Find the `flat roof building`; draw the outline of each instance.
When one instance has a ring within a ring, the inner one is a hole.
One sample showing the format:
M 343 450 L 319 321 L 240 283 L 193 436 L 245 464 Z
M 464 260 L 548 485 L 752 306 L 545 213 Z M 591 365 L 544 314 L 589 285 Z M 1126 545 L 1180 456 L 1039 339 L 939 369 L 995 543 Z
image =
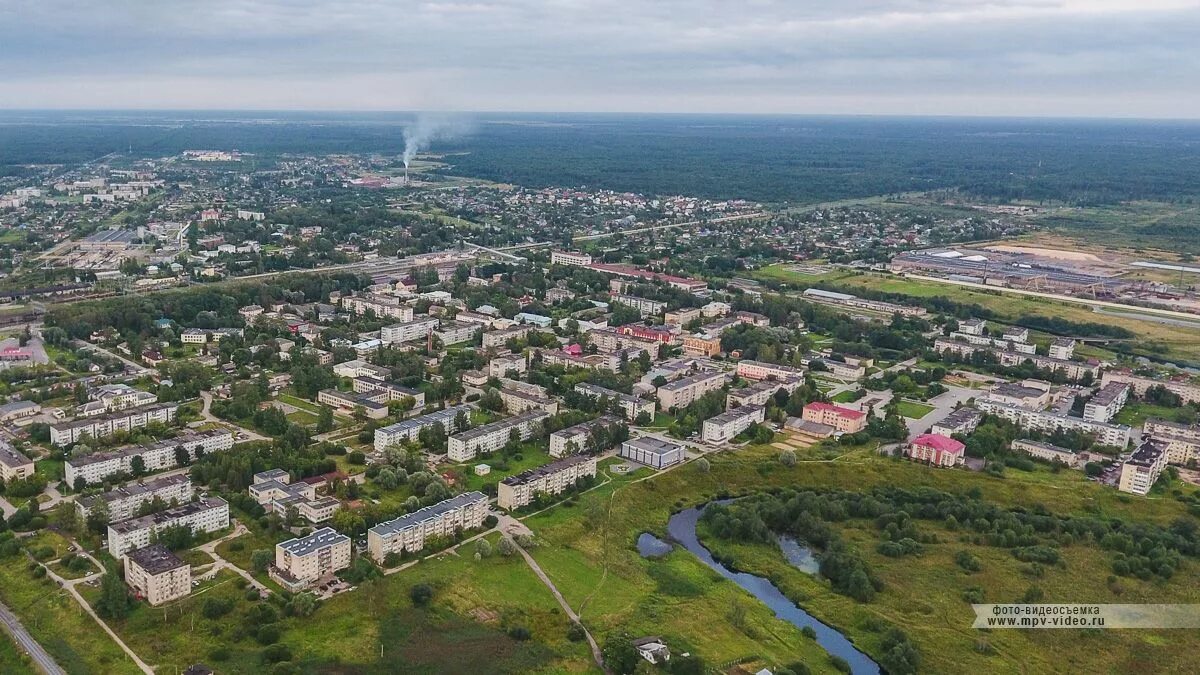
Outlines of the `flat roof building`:
M 728 442 L 754 424 L 761 423 L 765 420 L 765 408 L 760 405 L 744 405 L 727 411 L 705 420 L 702 425 L 702 438 L 705 442 L 717 444 Z
M 167 527 L 187 526 L 194 532 L 212 532 L 229 527 L 229 512 L 228 503 L 217 497 L 208 497 L 157 513 L 113 523 L 108 526 L 108 550 L 114 558 L 119 559 L 129 551 L 149 545 L 154 534 Z
M 27 479 L 35 473 L 35 466 L 32 460 L 16 449 L 8 441 L 0 440 L 0 477 L 6 482 Z
M 497 487 L 498 493 L 498 507 L 508 510 L 516 509 L 533 502 L 538 494 L 558 494 L 576 484 L 579 479 L 589 476 L 594 477 L 597 471 L 597 460 L 594 456 L 574 455 L 503 479 Z
M 190 595 L 192 579 L 190 566 L 161 544 L 152 544 L 145 547 L 131 551 L 124 558 L 125 581 L 132 589 L 136 597 L 144 598 L 152 607 Z
M 684 460 L 686 455 L 682 445 L 647 436 L 625 441 L 622 445 L 619 453 L 620 457 L 657 469 L 661 469 L 671 466 Z
M 323 578 L 333 576 L 337 571 L 350 567 L 352 547 L 350 538 L 328 527 L 323 527 L 306 536 L 291 539 L 275 545 L 275 563 L 270 570 L 270 576 L 293 592 L 307 587 Z
M 488 498 L 481 492 L 475 491 L 459 495 L 392 520 L 376 525 L 368 530 L 367 545 L 368 552 L 377 563 L 382 564 L 389 553 L 417 552 L 424 548 L 426 539 L 433 536 L 450 536 L 459 531 L 481 527 L 488 511 Z
M 395 424 L 376 429 L 374 439 L 374 447 L 376 451 L 382 451 L 388 447 L 416 440 L 421 430 L 439 424 L 447 434 L 452 434 L 455 430 L 455 419 L 459 413 L 469 416 L 474 407 L 468 404 L 456 405 L 416 417 L 403 420 Z
M 514 432 L 519 440 L 526 440 L 540 432 L 542 422 L 550 416 L 545 410 L 531 410 L 531 411 L 472 429 L 449 437 L 447 457 L 453 461 L 458 462 L 468 461 L 479 454 L 491 453 L 502 448 L 508 443 Z

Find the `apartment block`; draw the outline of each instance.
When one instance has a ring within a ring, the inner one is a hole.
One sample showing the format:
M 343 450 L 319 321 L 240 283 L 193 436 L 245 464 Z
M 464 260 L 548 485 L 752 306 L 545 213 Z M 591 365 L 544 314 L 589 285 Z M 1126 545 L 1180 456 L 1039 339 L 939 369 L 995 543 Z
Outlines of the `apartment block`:
M 969 407 L 962 407 L 953 411 L 939 422 L 935 423 L 931 428 L 931 433 L 947 436 L 954 436 L 955 434 L 968 435 L 976 429 L 982 420 L 983 415 L 976 409 Z
M 1126 403 L 1131 389 L 1127 383 L 1111 382 L 1102 386 L 1085 405 L 1083 413 L 1083 418 L 1090 421 L 1107 423 L 1117 415 Z
M 1048 355 L 1051 359 L 1065 360 L 1069 360 L 1073 358 L 1076 342 L 1073 338 L 1060 337 L 1054 339 L 1049 346 Z
M 380 331 L 380 339 L 387 344 L 424 340 L 438 327 L 439 323 L 438 319 L 431 317 L 423 317 L 408 321 L 383 327 Z
M 232 432 L 222 429 L 204 432 L 186 432 L 177 436 L 148 444 L 125 446 L 112 451 L 100 452 L 69 459 L 64 463 L 64 477 L 67 484 L 73 486 L 78 478 L 82 478 L 87 484 L 99 483 L 109 476 L 120 473 L 133 474 L 133 459 L 140 456 L 148 473 L 178 467 L 177 448 L 183 448 L 191 461 L 202 455 L 231 449 L 234 443 Z
M 691 335 L 683 336 L 682 347 L 685 354 L 693 356 L 711 357 L 720 354 L 721 350 L 720 336 L 704 333 L 699 333 Z
M 513 372 L 520 374 L 528 371 L 528 363 L 524 354 L 517 353 L 497 356 L 489 361 L 488 368 L 488 373 L 489 377 L 501 378 L 508 377 L 509 373 Z
M 570 266 L 587 266 L 592 264 L 592 256 L 586 253 L 556 250 L 551 252 L 551 264 L 565 265 Z
M 534 410 L 469 430 L 450 437 L 448 443 L 448 456 L 450 460 L 457 462 L 467 461 L 480 454 L 490 453 L 501 449 L 508 443 L 513 433 L 521 440 L 526 440 L 540 432 L 542 422 L 550 416 L 543 410 Z
M 414 315 L 413 307 L 403 303 L 397 298 L 383 295 L 370 294 L 362 296 L 345 296 L 340 299 L 341 307 L 348 312 L 358 315 L 364 315 L 369 309 L 378 318 L 391 318 L 403 323 L 413 321 Z
M 129 551 L 150 545 L 153 535 L 164 528 L 179 526 L 190 527 L 193 532 L 212 532 L 229 527 L 229 512 L 228 503 L 216 496 L 195 501 L 154 514 L 113 523 L 108 525 L 108 551 L 114 558 L 119 559 Z
M 549 453 L 551 457 L 559 458 L 589 450 L 588 444 L 593 429 L 602 426 L 614 426 L 623 424 L 620 420 L 609 416 L 604 416 L 553 432 L 550 436 Z
M 1011 444 L 1011 450 L 1024 452 L 1030 456 L 1042 460 L 1060 463 L 1074 468 L 1080 464 L 1078 456 L 1075 451 L 1052 444 L 1026 439 L 1016 439 Z
M 1130 385 L 1135 395 L 1142 398 L 1151 387 L 1162 385 L 1166 390 L 1179 396 L 1185 404 L 1200 402 L 1200 385 L 1189 378 L 1180 377 L 1174 378 L 1150 377 L 1136 375 L 1130 372 L 1108 371 L 1103 374 L 1102 384 L 1106 385 L 1112 382 L 1122 382 Z
M 1154 440 L 1147 440 L 1141 444 L 1127 460 L 1122 464 L 1118 487 L 1119 491 L 1142 495 L 1146 495 L 1158 479 L 1167 464 L 1167 453 L 1165 447 Z
M 984 413 L 995 415 L 1015 423 L 1027 429 L 1041 431 L 1072 430 L 1094 435 L 1100 444 L 1124 448 L 1129 443 L 1132 431 L 1130 427 L 1086 420 L 1080 417 L 1074 417 L 1050 411 L 1032 410 L 985 399 L 976 400 L 976 407 Z
M 615 303 L 631 307 L 637 310 L 642 317 L 654 316 L 662 313 L 665 309 L 667 303 L 620 293 L 610 293 L 610 299 Z
M 35 473 L 35 466 L 33 461 L 6 441 L 0 439 L 0 478 L 6 482 L 27 479 Z
M 660 407 L 663 411 L 686 407 L 707 393 L 722 388 L 728 379 L 726 373 L 716 372 L 699 372 L 665 384 L 657 389 L 657 395 Z
M 731 409 L 704 421 L 702 425 L 702 438 L 705 442 L 717 444 L 728 442 L 754 424 L 763 422 L 765 418 L 765 408 L 760 405 L 746 405 Z
M 499 393 L 506 412 L 511 415 L 519 414 L 534 410 L 540 410 L 552 415 L 557 414 L 559 410 L 559 404 L 556 399 L 542 396 L 515 388 L 501 387 Z
M 480 324 L 448 320 L 441 322 L 440 326 L 434 331 L 435 336 L 440 340 L 443 345 L 449 345 L 456 344 L 473 340 L 476 334 L 484 329 Z
M 325 526 L 306 536 L 292 539 L 277 544 L 275 548 L 275 561 L 269 572 L 271 577 L 293 592 L 306 588 L 326 577 L 330 577 L 340 570 L 348 568 L 351 562 L 352 547 L 351 538 Z
M 469 403 L 442 409 L 434 412 L 403 420 L 395 424 L 376 429 L 374 439 L 374 447 L 376 451 L 382 451 L 388 447 L 416 440 L 421 430 L 434 425 L 440 425 L 447 434 L 452 434 L 455 430 L 455 419 L 459 413 L 469 416 L 473 408 Z
M 575 386 L 575 391 L 595 399 L 604 399 L 610 402 L 616 400 L 630 422 L 637 420 L 638 416 L 644 413 L 653 418 L 655 411 L 655 405 L 652 401 L 595 385 L 590 383 L 580 383 Z
M 498 495 L 497 503 L 500 508 L 511 510 L 519 508 L 533 502 L 538 494 L 558 494 L 571 487 L 581 478 L 588 476 L 595 477 L 597 470 L 597 461 L 594 456 L 574 455 L 506 478 L 497 485 Z
M 367 543 L 368 552 L 377 563 L 382 564 L 389 553 L 417 552 L 423 549 L 427 538 L 435 536 L 448 537 L 459 531 L 475 529 L 482 526 L 488 512 L 488 499 L 483 493 L 475 491 L 462 494 L 389 521 L 376 525 L 368 530 Z
M 131 551 L 124 558 L 124 572 L 125 580 L 136 597 L 145 599 L 150 605 L 155 606 L 190 595 L 192 580 L 191 567 L 163 545 L 159 544 L 153 544 Z
M 805 370 L 791 366 L 751 360 L 740 360 L 737 365 L 737 376 L 751 380 L 765 380 L 770 379 L 785 380 L 798 378 L 802 380 Z
M 51 442 L 62 448 L 78 441 L 83 437 L 99 438 L 111 435 L 118 431 L 127 431 L 154 423 L 168 424 L 175 418 L 178 408 L 178 403 L 156 403 L 148 405 L 135 407 L 111 413 L 65 422 L 50 424 Z
M 505 346 L 510 340 L 518 340 L 526 337 L 531 331 L 538 330 L 536 326 L 529 324 L 521 324 L 505 329 L 485 332 L 482 339 L 482 346 L 485 348 L 496 348 Z
M 674 325 L 681 326 L 689 323 L 702 317 L 702 310 L 698 308 L 685 308 L 677 310 L 666 312 L 664 318 L 664 322 L 669 325 Z
M 140 506 L 157 498 L 167 503 L 185 503 L 194 499 L 194 488 L 188 475 L 171 475 L 139 482 L 130 482 L 104 493 L 80 497 L 75 502 L 76 509 L 81 519 L 86 519 L 99 504 L 104 504 L 108 517 L 107 523 L 132 518 Z
M 906 450 L 907 456 L 911 459 L 939 467 L 953 467 L 965 463 L 965 447 L 963 443 L 949 437 L 937 434 L 923 434 L 913 439 Z
M 1186 425 L 1153 418 L 1145 421 L 1143 428 L 1143 436 L 1152 438 L 1165 446 L 1169 464 L 1186 465 L 1194 461 L 1200 461 L 1200 425 Z

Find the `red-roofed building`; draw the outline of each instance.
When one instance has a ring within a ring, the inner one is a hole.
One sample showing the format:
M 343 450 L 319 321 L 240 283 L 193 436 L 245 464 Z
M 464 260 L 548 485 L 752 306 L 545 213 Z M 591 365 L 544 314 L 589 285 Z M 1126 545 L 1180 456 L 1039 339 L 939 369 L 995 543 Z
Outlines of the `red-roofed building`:
M 963 464 L 965 460 L 965 448 L 964 444 L 952 438 L 938 434 L 923 434 L 912 440 L 907 453 L 911 459 L 923 461 L 935 466 L 951 467 Z
M 27 361 L 32 359 L 33 355 L 31 350 L 24 348 L 10 346 L 0 350 L 0 361 Z
M 582 356 L 583 352 L 582 346 L 576 343 L 570 345 L 564 346 L 562 349 L 563 352 L 573 356 Z
M 867 422 L 867 413 L 823 402 L 812 402 L 805 406 L 802 413 L 802 420 L 831 426 L 844 433 L 855 433 L 865 430 Z
M 670 343 L 673 338 L 673 334 L 668 330 L 642 325 L 633 324 L 619 327 L 618 330 L 621 334 L 649 340 L 654 340 L 664 343 Z

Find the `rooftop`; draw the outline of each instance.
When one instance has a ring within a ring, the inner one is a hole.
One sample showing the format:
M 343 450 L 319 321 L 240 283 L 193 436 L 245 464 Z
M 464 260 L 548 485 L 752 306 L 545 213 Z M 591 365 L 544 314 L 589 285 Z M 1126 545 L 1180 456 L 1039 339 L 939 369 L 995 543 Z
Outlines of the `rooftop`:
M 303 557 L 319 550 L 336 545 L 342 542 L 349 542 L 350 538 L 328 527 L 319 529 L 304 537 L 290 539 L 276 545 L 297 557 Z
M 175 520 L 179 518 L 212 509 L 227 507 L 227 502 L 217 497 L 209 497 L 168 509 L 158 513 L 130 519 L 112 524 L 108 527 L 118 533 L 128 533 Z
M 470 404 L 462 404 L 404 420 L 400 422 L 378 429 L 388 434 L 402 433 L 436 423 L 454 419 L 460 411 L 469 415 L 472 409 Z
M 152 544 L 143 548 L 130 551 L 127 555 L 129 559 L 151 575 L 158 575 L 186 565 L 187 564 L 162 544 Z
M 486 436 L 492 433 L 501 432 L 528 422 L 535 422 L 546 418 L 550 415 L 542 410 L 532 410 L 521 414 L 481 426 L 455 435 L 454 438 L 463 441 L 467 441 Z
M 488 499 L 483 493 L 476 491 L 461 494 L 433 505 L 425 507 L 395 519 L 381 523 L 371 528 L 370 531 L 381 537 L 385 537 L 393 535 L 415 525 L 430 519 L 438 517 L 448 512 L 479 502 L 486 504 Z
M 0 463 L 13 468 L 24 466 L 30 464 L 31 460 L 22 453 L 18 451 L 5 441 L 0 441 Z
M 579 464 L 595 461 L 594 457 L 582 455 L 574 455 L 511 476 L 501 481 L 506 485 L 521 485 L 538 479 L 542 477 L 555 474 Z
M 681 445 L 648 436 L 638 438 L 625 441 L 625 445 L 629 445 L 646 452 L 660 455 L 675 452 L 682 449 Z

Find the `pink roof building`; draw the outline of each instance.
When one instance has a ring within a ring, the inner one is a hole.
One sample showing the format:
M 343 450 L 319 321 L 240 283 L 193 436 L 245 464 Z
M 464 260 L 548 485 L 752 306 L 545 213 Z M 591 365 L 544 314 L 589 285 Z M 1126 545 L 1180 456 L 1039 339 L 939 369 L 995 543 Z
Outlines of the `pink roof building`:
M 952 438 L 939 434 L 928 433 L 918 436 L 911 441 L 908 451 L 909 457 L 915 460 L 924 461 L 934 466 L 951 467 L 963 464 L 965 460 L 965 448 L 964 444 Z

